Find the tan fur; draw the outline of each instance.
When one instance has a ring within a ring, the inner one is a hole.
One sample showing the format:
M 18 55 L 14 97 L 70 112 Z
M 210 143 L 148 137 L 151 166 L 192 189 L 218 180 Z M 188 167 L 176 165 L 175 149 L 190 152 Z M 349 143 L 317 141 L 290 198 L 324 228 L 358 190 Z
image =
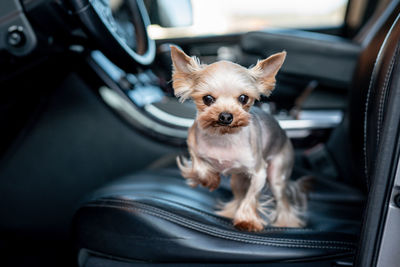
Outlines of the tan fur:
M 241 109 L 235 107 L 225 106 L 221 107 L 217 107 L 203 112 L 199 114 L 198 119 L 201 128 L 206 129 L 214 134 L 221 134 L 234 133 L 238 131 L 239 127 L 248 126 L 250 117 L 248 113 Z M 233 115 L 234 121 L 228 126 L 224 126 L 218 125 L 218 115 L 222 112 L 227 111 L 225 110 L 229 110 Z
M 234 199 L 224 204 L 221 210 L 217 212 L 218 215 L 229 218 L 234 219 L 235 214 L 242 200 L 245 196 L 249 186 L 249 180 L 246 176 L 245 174 L 232 174 L 231 179 L 231 187 L 234 197 Z
M 220 175 L 216 172 L 211 171 L 207 163 L 204 162 L 200 159 L 197 156 L 190 148 L 189 151 L 191 158 L 191 162 L 184 158 L 177 158 L 177 164 L 181 171 L 182 176 L 187 179 L 188 183 L 192 188 L 200 184 L 205 187 L 208 187 L 212 191 L 218 187 L 220 183 Z M 194 128 L 192 127 L 189 131 L 189 133 L 187 141 L 189 148 L 196 145 L 196 141 Z
M 275 81 L 275 77 L 277 73 L 281 67 L 286 57 L 286 53 L 285 51 L 275 54 L 266 59 L 259 61 L 255 67 L 250 70 L 251 75 L 258 81 L 258 87 L 260 92 L 268 96 L 269 96 L 272 90 L 274 89 L 276 80 Z
M 286 52 L 278 53 L 258 62 L 256 66 L 250 69 L 246 69 L 235 63 L 224 61 L 217 62 L 209 65 L 201 65 L 197 59 L 189 57 L 176 47 L 171 47 L 171 52 L 173 63 L 173 83 L 175 94 L 182 101 L 191 98 L 197 106 L 197 117 L 189 132 L 187 143 L 189 148 L 190 159 L 177 158 L 177 164 L 190 186 L 201 185 L 213 190 L 219 186 L 220 180 L 220 174 L 231 175 L 231 186 L 234 197 L 230 202 L 224 204 L 221 210 L 216 213 L 222 216 L 230 218 L 238 229 L 250 231 L 260 231 L 267 225 L 271 223 L 276 226 L 283 227 L 299 227 L 304 226 L 304 222 L 300 217 L 306 206 L 306 196 L 300 184 L 289 181 L 293 165 L 294 155 L 290 141 L 274 119 L 268 115 L 264 115 L 252 112 L 250 108 L 261 94 L 269 95 L 275 86 L 275 76 L 285 60 Z M 218 117 L 223 113 L 229 113 L 234 117 L 228 125 L 222 125 Z M 273 197 L 263 194 L 263 188 L 269 184 Z M 214 102 L 204 104 L 203 97 L 208 95 L 213 96 Z M 243 94 L 248 96 L 248 102 L 244 104 L 239 102 L 239 96 Z

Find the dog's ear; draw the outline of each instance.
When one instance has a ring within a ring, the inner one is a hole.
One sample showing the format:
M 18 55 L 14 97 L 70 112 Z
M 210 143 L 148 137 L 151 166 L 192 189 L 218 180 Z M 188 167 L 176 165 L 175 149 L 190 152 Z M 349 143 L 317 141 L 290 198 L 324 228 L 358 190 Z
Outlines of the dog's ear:
M 257 84 L 260 94 L 263 94 L 267 96 L 271 93 L 275 86 L 275 81 L 276 83 L 275 77 L 283 64 L 286 57 L 286 53 L 284 50 L 283 52 L 277 53 L 272 55 L 266 59 L 260 61 L 252 68 L 250 70 L 251 75 L 256 79 Z
M 177 47 L 171 45 L 171 57 L 173 64 L 173 76 L 172 74 L 174 92 L 175 96 L 182 102 L 189 98 L 191 94 L 193 89 L 192 89 L 194 82 L 196 72 L 202 68 L 197 58 L 188 56 L 181 50 Z

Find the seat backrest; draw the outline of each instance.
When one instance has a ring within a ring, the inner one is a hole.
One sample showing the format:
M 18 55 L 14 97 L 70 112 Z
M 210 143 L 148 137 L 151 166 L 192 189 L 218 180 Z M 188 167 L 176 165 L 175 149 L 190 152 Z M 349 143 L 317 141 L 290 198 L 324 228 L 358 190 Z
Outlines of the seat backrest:
M 365 103 L 373 67 L 380 48 L 384 40 L 386 35 L 400 11 L 400 0 L 393 0 L 384 8 L 382 12 L 377 12 L 360 31 L 360 33 L 354 38 L 354 42 L 359 43 L 362 48 L 354 75 L 353 82 L 350 92 L 349 111 L 349 131 L 352 161 L 352 175 L 357 177 L 361 184 L 365 185 L 365 178 L 363 154 L 363 122 Z
M 393 246 L 386 250 L 382 248 L 380 243 L 383 235 L 384 223 L 391 223 L 392 229 L 397 229 L 398 224 L 398 217 L 388 216 L 388 211 L 391 206 L 397 209 L 394 199 L 396 188 L 394 181 L 396 176 L 398 164 L 400 121 L 400 15 L 399 13 L 380 49 L 375 63 L 367 93 L 364 118 L 364 133 L 363 137 L 364 157 L 363 156 L 365 174 L 369 185 L 369 192 L 364 217 L 363 227 L 360 240 L 356 266 L 376 266 L 378 254 L 383 251 L 385 257 L 378 256 L 387 262 L 395 262 L 398 266 L 398 247 Z M 397 243 L 397 235 L 393 235 L 392 242 Z M 378 266 L 396 266 L 392 264 L 382 264 Z M 397 220 L 397 222 L 392 223 L 389 218 Z
M 387 121 L 387 115 L 388 99 L 393 92 L 400 89 L 394 86 L 400 77 L 399 69 L 395 67 L 399 66 L 400 25 L 399 14 L 385 39 L 377 57 L 372 74 L 366 97 L 365 113 L 364 117 L 364 139 L 363 137 L 364 166 L 367 182 L 371 179 L 379 149 L 382 133 L 388 125 L 384 125 Z M 399 121 L 395 124 L 390 127 L 398 127 Z

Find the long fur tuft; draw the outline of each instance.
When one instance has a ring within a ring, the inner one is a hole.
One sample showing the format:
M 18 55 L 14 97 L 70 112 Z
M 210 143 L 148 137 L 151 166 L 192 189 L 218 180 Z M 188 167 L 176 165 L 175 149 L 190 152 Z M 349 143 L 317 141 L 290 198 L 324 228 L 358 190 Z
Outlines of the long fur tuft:
M 292 212 L 294 212 L 299 218 L 304 217 L 304 213 L 307 209 L 308 201 L 308 192 L 311 190 L 314 178 L 315 177 L 309 176 L 304 176 L 294 181 L 289 181 L 286 187 L 286 194 L 288 195 L 290 202 L 294 205 L 292 206 L 293 210 Z M 302 224 L 304 225 L 304 221 Z

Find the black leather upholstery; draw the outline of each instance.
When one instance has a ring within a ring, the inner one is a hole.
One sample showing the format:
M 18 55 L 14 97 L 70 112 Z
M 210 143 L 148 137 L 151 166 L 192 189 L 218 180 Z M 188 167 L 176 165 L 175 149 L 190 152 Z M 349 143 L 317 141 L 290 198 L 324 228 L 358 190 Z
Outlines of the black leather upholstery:
M 389 221 L 395 217 L 389 216 L 389 210 L 395 207 L 396 186 L 395 178 L 398 174 L 397 166 L 399 152 L 400 90 L 400 13 L 398 13 L 396 20 L 392 26 L 380 50 L 374 67 L 370 85 L 368 90 L 365 116 L 364 159 L 366 175 L 370 183 L 370 190 L 364 216 L 364 220 L 357 260 L 358 266 L 377 266 L 378 258 L 381 266 L 398 266 L 391 257 L 385 264 L 386 255 L 399 255 L 394 253 L 396 246 L 387 245 L 393 241 L 390 236 L 383 237 L 384 229 L 398 226 L 398 224 Z M 388 247 L 390 247 L 389 253 L 385 253 Z
M 364 169 L 365 166 L 363 148 L 363 142 L 364 122 L 365 105 L 366 101 L 368 88 L 370 87 L 370 79 L 376 58 L 377 58 L 379 50 L 390 28 L 400 11 L 400 1 L 396 0 L 390 2 L 385 10 L 370 19 L 369 23 L 366 24 L 360 32 L 354 39 L 363 48 L 358 60 L 356 70 L 354 74 L 352 87 L 350 93 L 349 114 L 350 120 L 349 130 L 353 169 L 352 171 L 354 178 L 361 180 L 361 184 L 365 186 L 366 179 Z
M 400 30 L 400 21 L 399 15 L 390 30 L 390 32 L 383 43 L 378 55 L 374 68 L 367 95 L 365 110 L 364 133 L 364 155 L 366 176 L 369 181 L 370 176 L 369 173 L 374 166 L 374 160 L 378 152 L 378 148 L 382 132 L 384 121 L 387 114 L 386 110 L 387 106 L 386 104 L 390 91 L 394 91 L 392 80 L 396 79 L 400 75 L 393 69 L 398 69 L 400 52 L 399 50 Z
M 224 186 L 214 192 L 210 192 L 203 188 L 193 189 L 187 186 L 176 169 L 140 173 L 118 181 L 98 191 L 81 207 L 76 216 L 75 229 L 80 247 L 111 256 L 144 261 L 171 262 L 262 262 L 311 258 L 350 254 L 354 250 L 360 225 L 363 196 L 359 191 L 326 179 L 318 179 L 310 196 L 309 210 L 307 214 L 308 226 L 302 229 L 267 227 L 261 234 L 237 231 L 229 220 L 215 215 L 214 211 L 219 201 L 227 200 L 232 196 L 228 187 Z
M 334 81 L 340 84 L 345 84 L 350 82 L 355 68 L 357 58 L 361 50 L 360 46 L 344 38 L 337 37 L 332 35 L 289 29 L 283 30 L 272 30 L 246 33 L 241 39 L 240 45 L 243 50 L 248 53 L 267 57 L 274 53 L 286 50 L 290 56 L 287 57 L 281 71 L 297 75 L 306 77 L 311 75 L 313 79 Z M 324 65 L 324 68 L 319 67 Z

